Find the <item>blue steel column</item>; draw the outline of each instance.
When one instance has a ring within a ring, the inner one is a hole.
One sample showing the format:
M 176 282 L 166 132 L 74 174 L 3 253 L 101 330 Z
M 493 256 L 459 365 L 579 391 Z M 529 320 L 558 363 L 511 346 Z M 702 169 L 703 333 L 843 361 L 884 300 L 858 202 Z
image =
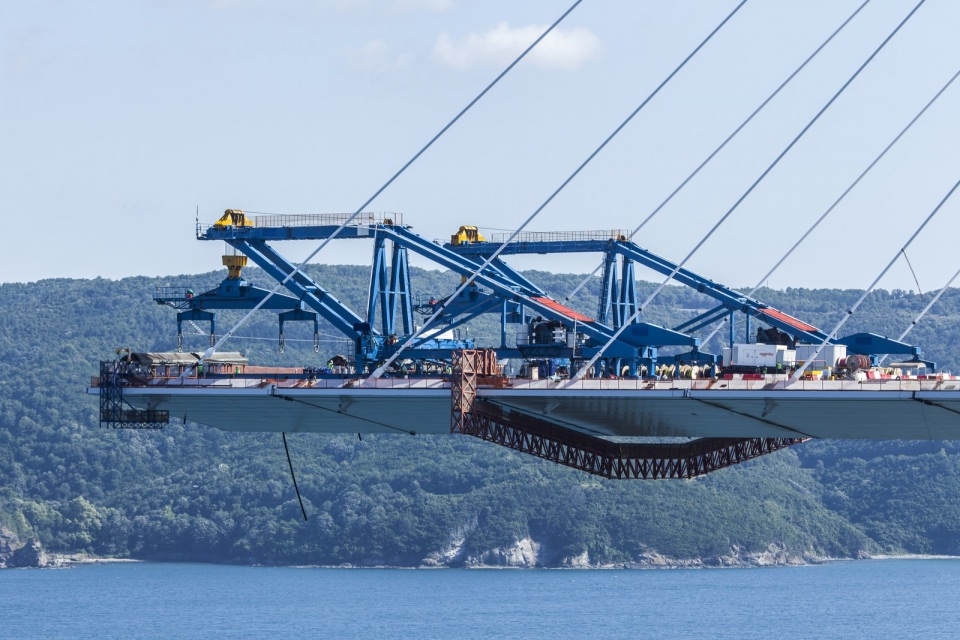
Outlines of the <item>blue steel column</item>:
M 618 287 L 616 268 L 616 254 L 609 250 L 604 253 L 604 261 L 602 275 L 601 294 L 597 316 L 597 321 L 603 324 L 611 325 L 618 327 L 616 323 L 617 313 L 611 313 L 611 309 Z
M 617 322 L 616 327 L 622 326 L 626 320 L 634 316 L 637 310 L 637 295 L 633 261 L 622 255 L 622 270 L 619 312 L 620 314 Z
M 381 235 L 377 234 L 374 241 L 374 248 L 370 282 L 369 286 L 367 308 L 367 321 L 372 327 L 376 320 L 376 311 L 379 303 L 382 335 L 389 335 L 393 333 L 393 316 L 392 309 L 388 306 L 387 281 L 387 271 L 385 251 L 385 245 L 386 239 Z
M 500 344 L 501 348 L 507 348 L 506 338 L 507 340 L 507 324 L 508 304 L 508 300 L 503 300 L 501 304 L 501 339 Z
M 736 313 L 733 311 L 731 311 L 729 317 L 729 346 L 732 347 L 735 342 L 735 327 Z
M 390 323 L 396 331 L 396 311 L 398 304 L 403 330 L 403 335 L 410 335 L 414 332 L 413 310 L 407 249 L 396 242 L 392 242 L 391 281 L 388 304 L 394 320 Z

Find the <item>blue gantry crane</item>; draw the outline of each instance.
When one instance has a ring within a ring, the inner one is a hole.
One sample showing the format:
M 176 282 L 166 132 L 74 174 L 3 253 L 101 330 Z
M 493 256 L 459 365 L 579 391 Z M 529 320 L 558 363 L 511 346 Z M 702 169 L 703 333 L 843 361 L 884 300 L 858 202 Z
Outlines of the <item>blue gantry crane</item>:
M 158 288 L 154 300 L 177 309 L 178 343 L 182 348 L 182 321 L 208 321 L 213 341 L 216 309 L 251 309 L 269 296 L 262 308 L 278 312 L 282 350 L 284 322 L 314 322 L 314 348 L 319 349 L 319 322 L 321 317 L 352 342 L 355 373 L 363 375 L 388 358 L 416 331 L 416 315 L 436 315 L 437 330 L 424 333 L 403 354 L 417 365 L 417 371 L 441 371 L 435 363 L 450 362 L 453 351 L 474 348 L 473 339 L 455 337 L 452 331 L 482 314 L 500 315 L 500 344 L 495 347 L 500 358 L 563 359 L 574 369 L 609 343 L 594 373 L 653 371 L 658 360 L 717 361 L 717 355 L 701 352 L 699 339 L 692 333 L 728 316 L 732 344 L 736 314 L 745 314 L 747 341 L 752 342 L 750 318 L 762 322 L 760 336 L 766 339 L 817 344 L 828 338 L 821 330 L 744 294 L 683 268 L 631 242 L 624 231 L 525 233 L 503 248 L 505 238 L 485 239 L 476 227 L 462 226 L 447 243 L 427 240 L 412 232 L 398 214 L 363 214 L 339 231 L 337 238 L 373 240 L 373 259 L 365 316 L 357 314 L 270 245 L 285 240 L 323 240 L 331 237 L 350 216 L 336 214 L 250 216 L 239 210 L 228 210 L 213 225 L 197 225 L 198 240 L 222 240 L 232 249 L 222 258 L 229 273 L 216 289 L 196 294 L 187 287 Z M 487 261 L 502 246 L 502 255 L 577 253 L 595 253 L 603 255 L 603 270 L 596 318 L 590 318 L 558 301 L 498 257 Z M 716 300 L 717 306 L 671 329 L 634 319 L 615 341 L 610 338 L 638 309 L 634 264 L 644 265 Z M 477 273 L 472 284 L 454 298 L 414 295 L 411 288 L 408 252 L 414 253 L 467 279 Z M 847 345 L 850 354 L 905 354 L 918 361 L 919 348 L 873 334 L 856 334 L 833 342 Z M 245 281 L 241 271 L 250 260 L 283 286 L 287 293 L 274 295 Z M 508 334 L 511 324 L 523 327 L 514 337 Z M 672 355 L 661 356 L 658 349 L 671 346 Z
M 788 340 L 792 343 L 819 344 L 825 342 L 847 346 L 847 353 L 869 356 L 875 361 L 878 354 L 901 354 L 934 370 L 935 363 L 920 359 L 921 351 L 919 347 L 873 333 L 858 333 L 834 339 L 818 328 L 745 294 L 684 268 L 628 240 L 626 232 L 615 230 L 608 232 L 531 232 L 520 234 L 504 248 L 505 235 L 486 240 L 478 237 L 465 242 L 452 242 L 449 246 L 453 251 L 479 262 L 499 251 L 499 255 L 576 253 L 601 253 L 604 257 L 597 320 L 618 328 L 636 313 L 638 305 L 634 264 L 640 264 L 718 301 L 716 306 L 674 327 L 674 332 L 696 332 L 726 317 L 729 319 L 729 342 L 735 343 L 736 320 L 738 313 L 746 316 L 744 342 L 754 341 L 750 320 L 755 319 L 765 324 L 769 329 L 760 328 L 759 335 L 764 340 Z M 670 358 L 694 360 L 715 357 L 702 353 L 679 353 Z M 681 343 L 660 342 L 661 345 Z M 618 282 L 618 259 L 620 278 Z

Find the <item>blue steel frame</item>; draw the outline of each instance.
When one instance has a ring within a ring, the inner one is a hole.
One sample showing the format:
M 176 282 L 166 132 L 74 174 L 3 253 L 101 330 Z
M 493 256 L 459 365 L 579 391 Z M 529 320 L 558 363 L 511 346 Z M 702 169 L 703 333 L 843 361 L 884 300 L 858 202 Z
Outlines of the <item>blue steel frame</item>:
M 307 275 L 298 271 L 283 284 L 291 295 L 275 295 L 264 308 L 285 310 L 281 317 L 281 345 L 283 320 L 313 320 L 316 334 L 321 316 L 354 342 L 357 371 L 362 374 L 390 355 L 415 331 L 414 311 L 429 315 L 439 308 L 438 327 L 455 328 L 484 313 L 501 313 L 500 357 L 523 357 L 531 351 L 507 345 L 507 324 L 527 322 L 538 315 L 587 338 L 571 350 L 580 358 L 590 358 L 639 308 L 634 267 L 636 262 L 663 274 L 676 273 L 673 279 L 717 300 L 720 305 L 672 329 L 634 320 L 604 354 L 606 371 L 619 370 L 621 363 L 629 363 L 635 372 L 641 364 L 655 368 L 660 346 L 685 347 L 684 358 L 715 362 L 716 356 L 699 352 L 699 339 L 689 334 L 729 315 L 732 328 L 734 315 L 740 311 L 749 319 L 754 317 L 804 343 L 818 343 L 828 336 L 822 331 L 744 294 L 683 268 L 623 238 L 513 242 L 501 254 L 598 252 L 604 255 L 603 279 L 596 320 L 583 318 L 552 299 L 541 289 L 497 257 L 476 276 L 474 284 L 455 298 L 415 304 L 411 291 L 408 255 L 411 251 L 464 277 L 470 277 L 503 244 L 495 242 L 441 244 L 421 238 L 404 225 L 369 221 L 346 226 L 337 238 L 374 240 L 373 263 L 364 319 Z M 222 226 L 198 227 L 198 240 L 223 240 L 281 283 L 296 267 L 267 243 L 282 240 L 319 240 L 329 238 L 339 226 L 333 224 Z M 187 300 L 156 297 L 158 302 L 178 307 L 178 329 L 181 319 L 209 320 L 214 333 L 212 308 L 251 309 L 268 292 L 228 278 L 216 289 Z M 857 334 L 833 342 L 847 345 L 851 354 L 905 353 L 919 359 L 919 348 L 873 334 Z M 474 347 L 470 340 L 441 340 L 421 337 L 407 352 L 412 359 L 449 359 L 453 350 Z
M 636 312 L 637 301 L 633 263 L 638 263 L 664 275 L 672 275 L 675 281 L 717 300 L 720 305 L 675 327 L 673 331 L 690 332 L 699 330 L 728 315 L 730 319 L 730 343 L 734 342 L 735 313 L 740 312 L 746 316 L 745 332 L 747 341 L 752 341 L 749 319 L 754 318 L 791 336 L 798 342 L 816 344 L 823 342 L 846 345 L 849 353 L 869 356 L 876 362 L 878 354 L 903 354 L 935 370 L 935 363 L 921 359 L 920 347 L 872 333 L 859 333 L 833 340 L 823 331 L 745 294 L 684 268 L 623 238 L 605 240 L 529 240 L 511 243 L 499 255 L 558 253 L 602 253 L 604 257 L 603 280 L 598 319 L 605 319 L 612 315 L 613 325 L 619 327 Z M 491 241 L 446 246 L 459 254 L 480 260 L 498 250 L 503 244 Z M 618 288 L 615 266 L 618 255 L 621 259 L 623 276 Z M 618 294 L 618 305 L 611 311 L 612 301 Z

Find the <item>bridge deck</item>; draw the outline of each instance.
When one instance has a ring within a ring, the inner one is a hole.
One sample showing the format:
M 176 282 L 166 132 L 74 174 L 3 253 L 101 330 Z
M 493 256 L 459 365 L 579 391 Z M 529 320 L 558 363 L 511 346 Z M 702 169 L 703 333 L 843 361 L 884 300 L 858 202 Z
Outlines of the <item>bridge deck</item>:
M 479 388 L 478 395 L 489 402 L 556 422 L 578 431 L 606 437 L 793 437 L 891 439 L 960 439 L 960 380 L 801 381 L 786 389 L 770 375 L 766 380 L 585 380 L 569 386 L 566 381 L 512 381 L 509 388 Z M 159 379 L 149 386 L 124 388 L 124 399 L 137 408 L 169 410 L 170 415 L 232 431 L 273 431 L 335 433 L 450 433 L 450 384 L 438 379 L 384 379 L 366 382 L 317 379 L 306 387 L 304 381 Z

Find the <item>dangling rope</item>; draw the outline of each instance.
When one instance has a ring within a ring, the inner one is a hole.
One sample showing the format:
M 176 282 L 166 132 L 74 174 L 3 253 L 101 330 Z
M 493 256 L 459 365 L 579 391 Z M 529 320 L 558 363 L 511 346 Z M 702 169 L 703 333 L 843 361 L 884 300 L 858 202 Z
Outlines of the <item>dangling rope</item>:
M 467 278 L 453 294 L 443 302 L 415 333 L 403 343 L 397 351 L 373 372 L 369 378 L 375 379 L 380 377 L 404 349 L 408 348 L 417 338 L 444 310 L 448 302 L 455 300 L 457 296 L 473 283 L 477 276 L 483 272 L 519 234 L 606 146 L 675 75 L 685 66 L 740 9 L 748 0 L 742 0 L 710 33 L 655 89 L 561 184 L 483 263 Z
M 689 182 L 736 136 L 752 121 L 755 116 L 759 113 L 836 37 L 871 0 L 866 0 L 804 61 L 709 155 L 629 234 L 628 239 L 635 237 Z M 565 302 L 569 302 L 583 287 L 587 285 L 603 266 L 605 262 L 601 262 L 590 274 L 565 297 Z
M 241 326 L 292 278 L 297 274 L 331 241 L 335 238 L 375 199 L 385 190 L 403 173 L 492 88 L 571 13 L 583 0 L 575 0 L 571 6 L 535 40 L 512 62 L 412 157 L 329 236 L 275 287 L 210 348 L 204 354 L 203 358 L 208 358 Z
M 959 69 L 941 88 L 931 99 L 863 171 L 798 240 L 768 272 L 761 277 L 747 295 L 752 297 L 759 289 L 800 246 L 811 234 L 860 182 L 889 151 L 942 95 L 960 75 Z M 706 345 L 716 334 L 723 325 L 718 325 L 703 340 L 701 344 Z
M 926 306 L 913 320 L 909 326 L 900 334 L 897 341 L 902 341 L 907 335 L 927 313 L 947 290 L 956 278 L 960 277 L 960 269 L 958 269 L 943 287 Z M 890 354 L 886 354 L 878 361 L 881 365 Z
M 295 475 L 289 450 L 285 433 L 286 432 L 282 432 L 282 437 L 287 459 L 292 480 L 299 503 L 304 520 L 307 521 L 307 515 Z
M 592 367 L 602 355 L 642 312 L 645 307 L 657 296 L 700 248 L 729 217 L 769 173 L 829 108 L 915 13 L 926 0 L 919 2 L 821 109 L 753 183 L 744 193 L 664 280 L 608 340 L 586 364 L 577 371 L 568 384 L 572 384 L 580 380 Z
M 958 180 L 905 244 L 883 270 L 870 286 L 857 301 L 845 314 L 816 350 L 791 376 L 787 383 L 788 385 L 798 381 L 805 371 L 820 354 L 825 347 L 835 336 L 839 330 L 852 316 L 860 305 L 873 290 L 887 272 L 905 251 L 928 223 L 932 219 L 960 185 L 960 180 Z

